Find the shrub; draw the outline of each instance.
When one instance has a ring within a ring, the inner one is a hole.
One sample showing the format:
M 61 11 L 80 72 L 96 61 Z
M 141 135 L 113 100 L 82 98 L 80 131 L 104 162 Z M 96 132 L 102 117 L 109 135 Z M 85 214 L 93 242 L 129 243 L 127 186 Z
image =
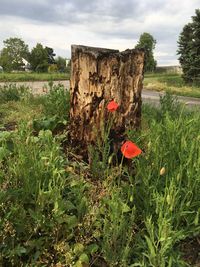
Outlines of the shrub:
M 4 103 L 10 101 L 18 101 L 23 98 L 29 94 L 29 88 L 28 88 L 24 86 L 18 86 L 15 84 L 7 84 L 9 85 L 0 86 L 0 103 Z
M 44 116 L 38 119 L 33 121 L 33 123 L 34 129 L 38 131 L 42 129 L 48 130 L 55 130 L 55 129 L 63 126 L 66 125 L 69 118 L 70 101 L 69 100 L 69 91 L 65 90 L 63 85 L 59 85 L 55 86 L 52 82 L 49 82 L 49 88 L 45 88 L 48 90 L 48 93 L 41 97 L 40 96 L 41 103 L 43 107 L 43 112 Z
M 58 72 L 58 68 L 56 64 L 51 64 L 48 68 L 48 72 L 50 73 L 54 73 Z

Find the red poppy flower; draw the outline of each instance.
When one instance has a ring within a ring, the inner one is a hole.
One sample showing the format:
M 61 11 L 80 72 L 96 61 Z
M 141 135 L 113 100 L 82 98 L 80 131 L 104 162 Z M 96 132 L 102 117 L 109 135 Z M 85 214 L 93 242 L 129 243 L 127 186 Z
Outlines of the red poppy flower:
M 130 159 L 135 157 L 142 153 L 142 150 L 138 147 L 134 143 L 130 141 L 126 141 L 123 145 L 122 144 L 121 151 L 125 158 L 126 158 Z
M 109 102 L 109 104 L 107 106 L 108 111 L 112 112 L 116 111 L 119 106 L 115 101 L 113 101 Z

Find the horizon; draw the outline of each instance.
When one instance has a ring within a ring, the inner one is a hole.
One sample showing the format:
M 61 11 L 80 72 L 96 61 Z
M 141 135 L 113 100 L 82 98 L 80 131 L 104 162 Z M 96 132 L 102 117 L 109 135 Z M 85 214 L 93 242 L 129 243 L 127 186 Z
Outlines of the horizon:
M 11 37 L 17 37 L 23 40 L 28 45 L 30 50 L 38 43 L 53 48 L 57 56 L 61 56 L 67 58 L 71 58 L 71 44 L 109 48 L 121 51 L 134 48 L 143 32 L 148 32 L 157 40 L 154 56 L 158 66 L 175 66 L 179 65 L 177 53 L 177 43 L 178 37 L 184 26 L 191 21 L 191 17 L 195 14 L 195 9 L 199 8 L 199 0 L 183 0 L 180 5 L 179 0 L 155 0 L 153 3 L 149 0 L 124 0 L 123 2 L 118 0 L 99 0 L 93 1 L 73 0 L 58 0 L 56 3 L 51 0 L 36 0 L 32 3 L 24 0 L 2 0 L 0 12 L 0 49 L 3 49 L 3 41 Z

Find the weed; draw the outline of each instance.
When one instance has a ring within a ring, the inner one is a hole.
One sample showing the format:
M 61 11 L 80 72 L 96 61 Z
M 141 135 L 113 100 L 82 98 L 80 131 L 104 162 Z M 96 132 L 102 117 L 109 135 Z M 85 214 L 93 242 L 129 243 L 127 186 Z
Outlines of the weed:
M 24 86 L 17 87 L 17 85 L 15 84 L 7 84 L 9 85 L 0 86 L 0 104 L 5 103 L 9 101 L 18 101 L 26 97 L 29 93 L 29 88 L 28 88 Z
M 69 92 L 66 90 L 65 89 L 63 85 L 58 85 L 56 86 L 52 84 L 54 83 L 49 83 L 49 91 L 43 98 L 44 113 L 45 115 L 50 117 L 52 116 L 56 116 L 60 119 L 67 119 L 69 114 L 69 107 L 70 109 L 69 102 Z
M 199 195 L 200 185 L 200 110 L 190 111 L 179 105 L 171 95 L 167 94 L 161 98 L 160 110 L 148 105 L 143 106 L 143 127 L 137 132 L 129 128 L 127 132 L 129 139 L 134 141 L 143 151 L 142 155 L 130 162 L 128 168 L 116 163 L 114 167 L 109 159 L 110 151 L 109 132 L 111 128 L 103 129 L 100 140 L 90 150 L 92 165 L 77 159 L 78 157 L 68 159 L 68 153 L 64 154 L 62 147 L 62 142 L 65 134 L 54 135 L 49 129 L 53 129 L 58 121 L 68 120 L 69 101 L 67 93 L 60 87 L 56 88 L 52 86 L 49 94 L 41 97 L 32 97 L 20 100 L 16 102 L 10 101 L 1 105 L 10 110 L 15 109 L 15 114 L 19 115 L 17 130 L 12 132 L 2 131 L 0 135 L 0 266 L 52 266 L 81 267 L 85 266 L 160 267 L 184 267 L 188 266 L 185 260 L 184 250 L 180 250 L 180 244 L 184 244 L 188 241 L 197 240 L 200 235 L 199 217 L 200 213 L 200 199 Z M 22 111 L 16 113 L 16 103 L 27 110 L 34 118 L 38 109 L 38 118 L 33 123 L 38 122 L 37 134 L 33 131 Z M 199 264 L 197 255 L 192 261 L 193 266 Z M 187 249 L 187 259 L 189 254 Z
M 16 266 L 28 258 L 28 262 L 34 264 L 44 263 L 46 261 L 55 262 L 46 251 L 47 245 L 51 247 L 52 253 L 56 253 L 55 246 L 57 249 L 61 242 L 65 242 L 66 247 L 75 238 L 74 231 L 86 211 L 83 208 L 87 199 L 82 195 L 85 190 L 84 184 L 75 182 L 75 178 L 70 177 L 68 172 L 65 171 L 67 161 L 62 154 L 61 149 L 49 130 L 45 131 L 40 131 L 38 137 L 32 135 L 30 131 L 23 123 L 19 128 L 17 134 L 13 134 L 12 141 L 14 145 L 13 151 L 6 155 L 7 161 L 2 163 L 1 192 L 1 221 L 0 225 L 1 237 L 1 254 L 2 264 L 5 265 L 9 262 Z
M 68 80 L 70 76 L 70 71 L 69 69 L 67 73 L 28 73 L 24 72 L 16 73 L 0 73 L 0 81 L 3 82 L 9 82 L 26 81 L 48 81 L 55 80 L 53 81 L 60 80 Z
M 61 128 L 66 126 L 67 122 L 69 119 L 69 108 L 70 110 L 69 101 L 69 92 L 65 90 L 63 86 L 62 85 L 54 86 L 53 83 L 49 83 L 49 89 L 48 93 L 43 96 L 38 97 L 43 108 L 43 117 L 34 120 L 33 123 L 33 128 L 37 131 L 44 129 L 45 130 L 50 129 L 48 130 L 53 130 Z

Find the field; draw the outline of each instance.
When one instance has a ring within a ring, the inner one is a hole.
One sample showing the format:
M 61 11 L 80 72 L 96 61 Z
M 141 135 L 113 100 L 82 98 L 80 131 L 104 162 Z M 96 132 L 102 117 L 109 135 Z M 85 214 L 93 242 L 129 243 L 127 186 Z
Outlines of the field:
M 107 140 L 95 147 L 90 147 L 90 152 L 93 159 L 91 163 L 84 162 L 74 151 L 71 147 L 67 137 L 69 120 L 69 94 L 61 86 L 57 87 L 52 86 L 48 94 L 41 96 L 34 96 L 26 89 L 22 87 L 11 86 L 0 90 L 0 266 L 27 266 L 106 267 L 110 266 L 125 267 L 182 267 L 187 266 L 200 267 L 199 245 L 200 239 L 200 110 L 189 111 L 182 106 L 168 93 L 161 98 L 160 110 L 148 105 L 143 105 L 142 118 L 142 127 L 138 132 L 131 129 L 127 131 L 128 137 L 142 149 L 143 153 L 132 160 L 129 165 L 111 162 L 109 152 L 109 144 Z
M 200 98 L 200 86 L 190 85 L 185 84 L 183 80 L 179 74 L 156 73 L 155 73 L 148 73 L 150 74 L 145 74 L 144 83 L 145 90 L 146 89 L 160 91 L 166 91 L 172 93 L 170 94 L 178 95 L 196 97 Z
M 15 82 L 20 81 L 18 82 L 29 81 L 49 81 L 54 80 L 52 81 L 61 80 L 65 80 L 69 79 L 70 75 L 68 71 L 68 73 L 38 73 L 24 72 L 21 72 L 17 73 L 0 73 L 0 82 Z

